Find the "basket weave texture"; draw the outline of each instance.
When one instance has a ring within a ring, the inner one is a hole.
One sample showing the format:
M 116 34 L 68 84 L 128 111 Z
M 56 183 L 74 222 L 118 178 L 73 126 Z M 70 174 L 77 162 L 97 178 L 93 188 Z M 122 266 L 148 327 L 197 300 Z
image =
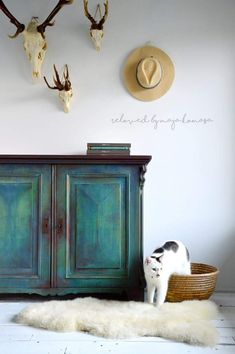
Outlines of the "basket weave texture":
M 167 294 L 166 301 L 171 302 L 178 302 L 186 300 L 205 300 L 209 298 L 212 294 L 215 288 L 216 284 L 217 278 L 219 271 L 216 267 L 210 265 L 199 263 L 191 263 L 191 275 L 172 275 L 169 281 Z

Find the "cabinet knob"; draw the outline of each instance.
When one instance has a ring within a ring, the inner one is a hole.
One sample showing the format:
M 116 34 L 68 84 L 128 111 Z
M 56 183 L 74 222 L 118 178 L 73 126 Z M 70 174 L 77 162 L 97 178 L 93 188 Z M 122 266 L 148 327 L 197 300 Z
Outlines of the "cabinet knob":
M 42 227 L 42 231 L 44 234 L 48 234 L 49 232 L 49 218 L 47 217 L 46 216 L 43 220 Z
M 63 219 L 61 218 L 58 219 L 56 230 L 57 228 L 57 234 L 59 234 L 63 233 Z

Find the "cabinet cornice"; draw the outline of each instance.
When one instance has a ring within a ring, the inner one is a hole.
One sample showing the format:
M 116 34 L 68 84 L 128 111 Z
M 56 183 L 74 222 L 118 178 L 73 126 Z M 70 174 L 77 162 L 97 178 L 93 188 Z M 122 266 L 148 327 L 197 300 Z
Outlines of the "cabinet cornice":
M 0 164 L 11 163 L 19 164 L 25 163 L 42 164 L 46 163 L 55 164 L 79 164 L 83 165 L 90 164 L 108 164 L 141 165 L 145 165 L 149 163 L 152 157 L 148 155 L 87 155 L 82 155 L 0 155 Z

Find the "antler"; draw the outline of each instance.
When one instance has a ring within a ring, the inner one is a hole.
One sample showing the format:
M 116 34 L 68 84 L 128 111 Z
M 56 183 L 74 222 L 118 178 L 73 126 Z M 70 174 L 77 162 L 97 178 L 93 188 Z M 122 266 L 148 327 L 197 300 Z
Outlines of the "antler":
M 92 24 L 92 25 L 96 25 L 96 21 L 95 20 L 90 14 L 88 10 L 88 0 L 84 0 L 84 8 L 85 16 L 89 19 Z
M 44 39 L 45 37 L 44 33 L 47 26 L 53 26 L 55 22 L 51 22 L 51 21 L 64 5 L 68 5 L 73 3 L 73 0 L 59 0 L 57 4 L 43 23 L 38 26 L 37 27 L 37 31 L 41 34 Z M 10 22 L 14 24 L 17 28 L 17 30 L 15 34 L 11 36 L 8 37 L 13 38 L 14 38 L 18 36 L 20 33 L 24 31 L 25 27 L 25 25 L 19 22 L 7 8 L 3 2 L 4 1 L 0 0 L 0 8 L 10 20 Z
M 104 2 L 105 11 L 104 15 L 100 21 L 98 25 L 99 25 L 100 29 L 103 29 L 103 23 L 104 25 L 106 18 L 107 20 L 108 12 L 108 0 L 106 0 L 105 4 Z
M 54 89 L 63 90 L 63 86 L 60 80 L 58 72 L 55 66 L 55 65 L 53 66 L 54 68 L 56 78 L 53 77 L 53 80 L 55 85 L 54 87 L 50 86 L 45 76 L 44 75 L 44 79 L 47 85 L 50 89 Z
M 94 19 L 90 14 L 88 10 L 88 0 L 84 0 L 84 8 L 85 16 L 90 20 L 91 24 L 91 30 L 94 29 L 102 30 L 103 29 L 103 25 L 108 15 L 108 0 L 104 3 L 105 10 L 105 14 L 104 15 L 99 22 Z
M 54 24 L 54 22 L 51 22 L 52 20 L 55 16 L 60 10 L 64 5 L 68 5 L 73 3 L 73 0 L 59 0 L 59 1 L 52 11 L 51 12 L 44 22 L 37 27 L 38 32 L 41 33 L 41 34 L 43 38 L 45 37 L 44 33 L 47 26 L 53 26 Z
M 10 22 L 14 24 L 17 28 L 17 30 L 15 34 L 13 35 L 9 35 L 10 38 L 14 38 L 18 36 L 20 33 L 24 31 L 25 27 L 25 25 L 19 22 L 7 8 L 3 2 L 4 1 L 0 0 L 0 8 L 10 20 Z
M 54 68 L 55 73 L 55 77 L 53 77 L 54 82 L 55 86 L 54 87 L 50 86 L 45 76 L 44 75 L 44 79 L 47 85 L 50 89 L 58 89 L 59 91 L 66 90 L 64 91 L 69 91 L 71 88 L 71 83 L 69 77 L 68 67 L 66 63 L 65 68 L 63 74 L 64 80 L 65 80 L 63 84 L 61 81 L 58 72 L 55 65 L 53 66 Z
M 71 84 L 69 76 L 68 66 L 66 63 L 63 75 L 65 80 L 64 87 L 65 91 L 69 91 L 71 88 Z

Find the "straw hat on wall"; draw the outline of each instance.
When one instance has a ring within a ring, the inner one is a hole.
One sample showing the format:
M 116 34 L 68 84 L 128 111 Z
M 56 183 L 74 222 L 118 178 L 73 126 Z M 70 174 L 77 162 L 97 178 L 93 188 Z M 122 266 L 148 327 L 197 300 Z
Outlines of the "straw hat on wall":
M 124 73 L 124 78 L 125 84 L 129 92 L 136 98 L 143 101 L 151 101 L 159 98 L 167 92 L 171 86 L 174 79 L 174 66 L 168 55 L 160 49 L 153 46 L 146 46 L 135 49 L 129 56 L 125 64 Z

